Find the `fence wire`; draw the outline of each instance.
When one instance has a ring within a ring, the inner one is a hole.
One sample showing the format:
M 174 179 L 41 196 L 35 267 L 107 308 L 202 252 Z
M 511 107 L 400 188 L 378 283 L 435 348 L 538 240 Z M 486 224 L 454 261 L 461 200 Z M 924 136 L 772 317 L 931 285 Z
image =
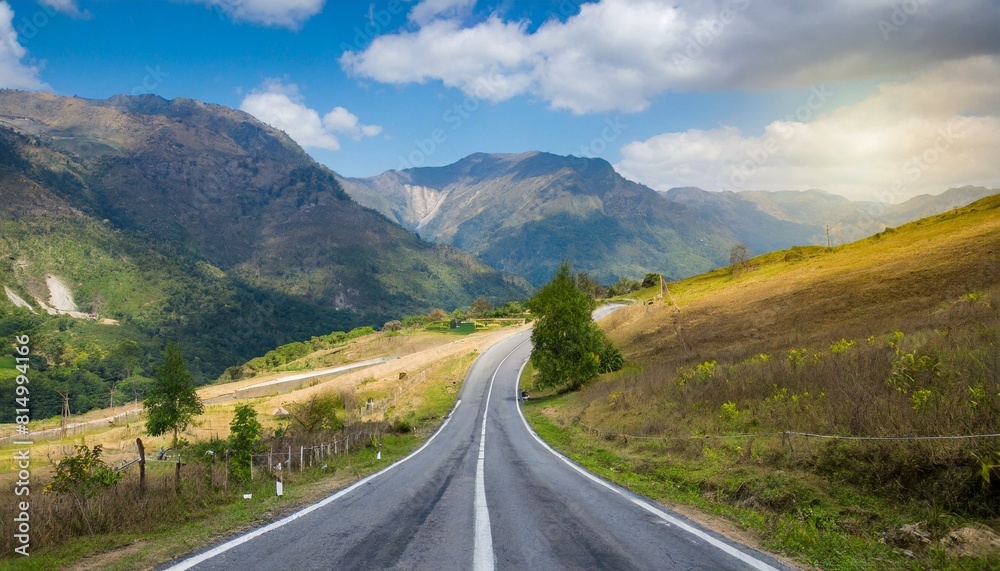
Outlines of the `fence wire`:
M 748 439 L 780 436 L 785 437 L 795 436 L 836 440 L 865 441 L 925 441 L 948 440 L 961 440 L 991 438 L 1000 438 L 998 433 L 962 435 L 916 436 L 891 436 L 877 437 L 871 436 L 829 435 L 788 430 L 784 431 L 725 435 L 665 436 L 641 436 L 602 430 L 579 421 L 575 421 L 577 425 L 584 427 L 587 431 L 600 437 L 619 438 L 624 440 L 667 441 L 741 439 Z

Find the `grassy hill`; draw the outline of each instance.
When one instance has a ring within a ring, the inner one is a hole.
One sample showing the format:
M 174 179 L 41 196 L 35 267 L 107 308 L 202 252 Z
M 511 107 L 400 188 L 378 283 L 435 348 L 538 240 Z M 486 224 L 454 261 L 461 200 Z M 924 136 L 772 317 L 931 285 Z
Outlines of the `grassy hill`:
M 602 324 L 631 360 L 627 370 L 594 382 L 579 393 L 534 400 L 529 413 L 539 430 L 595 471 L 665 501 L 693 505 L 736 522 L 770 548 L 823 568 L 984 568 L 1000 564 L 1000 553 L 988 549 L 1000 521 L 1000 439 L 930 440 L 862 440 L 807 437 L 785 431 L 852 438 L 1000 434 L 1000 197 L 989 197 L 964 208 L 888 230 L 865 240 L 836 248 L 796 248 L 754 258 L 740 272 L 723 269 L 671 284 L 669 297 L 655 300 L 648 290 L 642 302 L 613 314 Z M 969 536 L 979 537 L 983 545 L 970 547 Z

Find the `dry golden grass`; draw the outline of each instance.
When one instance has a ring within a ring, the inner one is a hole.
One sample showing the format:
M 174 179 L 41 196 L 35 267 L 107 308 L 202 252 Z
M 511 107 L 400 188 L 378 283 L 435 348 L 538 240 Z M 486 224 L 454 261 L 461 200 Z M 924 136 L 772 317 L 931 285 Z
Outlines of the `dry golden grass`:
M 303 388 L 289 392 L 275 387 L 273 394 L 248 400 L 235 398 L 206 405 L 205 410 L 181 436 L 191 441 L 227 438 L 235 405 L 252 401 L 266 430 L 280 425 L 273 413 L 279 408 L 307 400 L 314 395 L 323 393 L 354 394 L 362 406 L 369 397 L 376 401 L 373 410 L 356 410 L 355 419 L 361 421 L 391 419 L 418 412 L 429 395 L 457 391 L 473 355 L 511 333 L 514 328 L 465 336 L 426 332 L 392 335 L 378 333 L 353 340 L 343 351 L 353 362 L 379 357 L 398 357 L 386 363 L 342 374 L 320 377 Z M 71 429 L 64 438 L 58 432 L 49 438 L 36 438 L 33 453 L 36 457 L 35 470 L 47 470 L 47 457 L 57 459 L 72 451 L 73 445 L 84 443 L 90 446 L 100 444 L 104 447 L 107 461 L 112 464 L 135 458 L 135 438 L 141 437 L 148 452 L 159 450 L 160 446 L 169 447 L 170 436 L 148 437 L 144 430 L 144 417 L 131 416 L 111 426 L 104 423 Z M 201 387 L 198 392 L 202 400 L 219 399 L 249 386 L 277 378 L 288 373 L 278 373 L 235 382 Z M 0 484 L 14 476 L 13 446 L 5 443 L 0 449 Z M 112 416 L 112 409 L 100 409 L 70 419 L 73 424 L 95 421 Z M 32 430 L 59 428 L 58 418 L 32 424 Z M 15 428 L 11 425 L 0 425 L 0 433 L 9 433 Z M 115 407 L 115 414 L 134 407 Z M 315 354 L 304 358 L 321 359 Z M 406 379 L 399 379 L 401 373 L 406 373 Z M 337 366 L 326 363 L 322 367 Z
M 785 261 L 785 257 L 795 258 L 793 251 L 776 252 L 750 260 L 757 267 L 734 278 L 726 268 L 669 285 L 679 310 L 665 301 L 626 308 L 609 317 L 605 327 L 612 339 L 622 346 L 626 356 L 646 364 L 665 360 L 699 362 L 700 358 L 734 351 L 750 355 L 758 351 L 828 342 L 835 337 L 855 337 L 914 328 L 967 293 L 984 290 L 1000 282 L 1000 197 L 991 197 L 966 208 L 905 225 L 889 233 L 825 251 L 807 248 L 802 260 Z
M 958 210 L 910 224 L 837 249 L 801 248 L 759 256 L 737 276 L 725 268 L 669 285 L 671 296 L 655 300 L 652 291 L 638 292 L 639 303 L 609 315 L 601 324 L 629 360 L 625 370 L 601 377 L 576 393 L 532 399 L 527 413 L 539 431 L 591 470 L 647 495 L 695 506 L 727 517 L 761 538 L 765 546 L 824 568 L 872 568 L 876 556 L 881 569 L 950 568 L 999 568 L 1000 552 L 982 552 L 957 561 L 940 542 L 970 523 L 1000 529 L 1000 439 L 893 441 L 830 440 L 783 434 L 787 431 L 862 437 L 1000 434 L 1000 197 L 992 197 Z M 928 531 L 931 543 L 916 541 L 904 531 L 917 525 Z

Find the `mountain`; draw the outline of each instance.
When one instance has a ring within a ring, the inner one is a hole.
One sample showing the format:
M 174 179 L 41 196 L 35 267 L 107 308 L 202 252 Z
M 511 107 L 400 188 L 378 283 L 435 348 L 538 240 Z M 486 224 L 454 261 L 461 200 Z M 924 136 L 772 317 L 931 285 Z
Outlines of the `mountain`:
M 950 189 L 940 195 L 921 195 L 895 205 L 868 201 L 855 201 L 819 190 L 795 191 L 777 191 L 709 192 L 698 189 L 674 188 L 662 193 L 667 199 L 708 210 L 719 209 L 736 209 L 751 204 L 758 210 L 778 219 L 813 226 L 813 233 L 807 244 L 826 245 L 826 228 L 829 224 L 831 241 L 834 245 L 847 243 L 872 235 L 890 227 L 965 206 L 977 200 L 1000 192 L 1000 190 L 967 186 Z
M 640 277 L 649 272 L 660 272 L 670 278 L 687 277 L 728 263 L 730 247 L 742 242 L 754 255 L 795 245 L 826 244 L 826 225 L 830 225 L 834 243 L 845 243 L 919 217 L 941 212 L 996 192 L 979 188 L 956 189 L 938 197 L 919 197 L 898 206 L 854 201 L 818 190 L 777 192 L 752 191 L 711 193 L 695 188 L 676 188 L 662 193 L 623 178 L 604 160 L 531 152 L 520 154 L 474 154 L 448 166 L 393 170 L 371 178 L 338 178 L 344 188 L 356 201 L 380 212 L 427 239 L 455 246 L 478 256 L 497 269 L 524 276 L 536 286 L 548 280 L 561 259 L 570 259 L 575 269 L 585 271 L 606 284 L 620 277 Z
M 0 90 L 0 255 L 0 282 L 24 301 L 49 300 L 51 275 L 67 285 L 83 313 L 94 312 L 139 330 L 151 340 L 185 340 L 203 375 L 217 375 L 225 365 L 238 363 L 288 341 L 443 307 L 463 307 L 482 294 L 496 303 L 528 295 L 524 280 L 502 275 L 457 248 L 429 243 L 348 197 L 329 170 L 314 161 L 286 135 L 240 111 L 187 99 L 165 100 L 155 96 L 116 97 L 102 101 Z M 8 304 L 8 296 L 0 296 L 0 306 Z
M 431 241 L 449 244 L 474 254 L 501 271 L 519 274 L 536 286 L 548 280 L 561 260 L 569 259 L 575 267 L 606 283 L 620 276 L 640 276 L 656 270 L 672 277 L 691 275 L 728 261 L 728 248 L 740 241 L 756 252 L 770 251 L 791 242 L 806 242 L 813 229 L 795 222 L 776 219 L 748 205 L 736 205 L 725 215 L 701 211 L 697 206 L 669 200 L 649 188 L 622 178 L 605 160 L 561 156 L 538 152 L 519 154 L 475 154 L 448 166 L 389 171 L 373 178 L 339 178 L 343 187 L 356 201 L 379 211 Z M 729 218 L 741 221 L 733 225 Z

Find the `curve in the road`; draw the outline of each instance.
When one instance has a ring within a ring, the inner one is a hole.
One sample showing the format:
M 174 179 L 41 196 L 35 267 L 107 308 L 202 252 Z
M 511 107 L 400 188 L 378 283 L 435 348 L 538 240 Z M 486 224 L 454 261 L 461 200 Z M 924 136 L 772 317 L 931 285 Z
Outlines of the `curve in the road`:
M 169 568 L 178 571 L 193 568 L 238 571 L 281 568 L 296 569 L 739 569 L 772 570 L 783 566 L 769 557 L 732 542 L 646 500 L 601 480 L 549 448 L 528 427 L 515 397 L 521 367 L 530 354 L 529 331 L 521 331 L 493 345 L 474 362 L 461 389 L 459 402 L 428 442 L 402 460 L 313 505 L 276 522 L 212 548 Z

